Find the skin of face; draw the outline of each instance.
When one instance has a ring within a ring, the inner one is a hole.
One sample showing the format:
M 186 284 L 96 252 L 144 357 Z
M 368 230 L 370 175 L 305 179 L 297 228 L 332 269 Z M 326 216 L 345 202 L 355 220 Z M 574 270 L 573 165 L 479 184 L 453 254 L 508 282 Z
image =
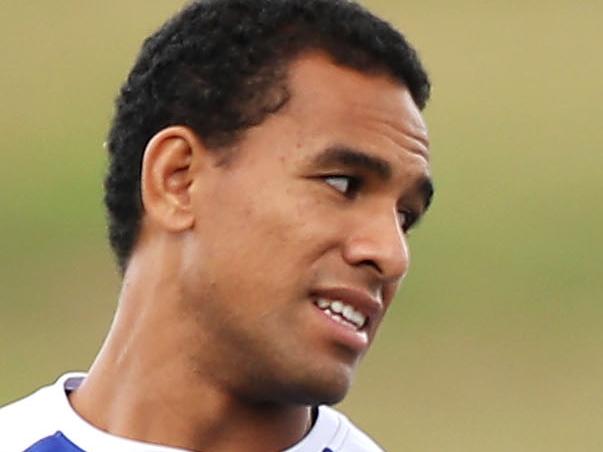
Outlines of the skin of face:
M 411 214 L 419 217 L 426 208 L 425 184 L 429 177 L 427 128 L 407 88 L 385 75 L 368 75 L 337 65 L 321 53 L 309 53 L 298 58 L 290 64 L 288 84 L 292 99 L 278 112 L 245 133 L 232 151 L 234 158 L 221 166 L 208 151 L 209 162 L 188 188 L 186 201 L 190 203 L 191 227 L 180 234 L 178 260 L 182 312 L 193 317 L 202 336 L 196 348 L 194 336 L 189 344 L 190 358 L 200 377 L 255 403 L 292 403 L 312 405 L 337 402 L 347 394 L 358 362 L 367 349 L 410 263 L 405 224 Z M 370 318 L 362 333 L 346 332 L 314 304 L 318 296 L 343 299 Z
M 291 98 L 280 110 L 246 132 L 232 149 L 209 149 L 191 129 L 177 125 L 161 130 L 147 144 L 142 163 L 141 190 L 144 213 L 137 243 L 124 275 L 117 310 L 108 336 L 81 386 L 68 397 L 77 414 L 98 428 L 118 436 L 191 450 L 248 451 L 283 450 L 298 442 L 311 428 L 310 406 L 342 400 L 351 385 L 355 369 L 371 343 L 410 263 L 406 230 L 427 208 L 431 194 L 427 131 L 419 111 L 405 86 L 384 75 L 368 74 L 337 65 L 323 53 L 313 52 L 299 56 L 289 64 L 286 85 Z M 361 329 L 344 324 L 316 305 L 327 300 L 342 300 L 367 318 Z

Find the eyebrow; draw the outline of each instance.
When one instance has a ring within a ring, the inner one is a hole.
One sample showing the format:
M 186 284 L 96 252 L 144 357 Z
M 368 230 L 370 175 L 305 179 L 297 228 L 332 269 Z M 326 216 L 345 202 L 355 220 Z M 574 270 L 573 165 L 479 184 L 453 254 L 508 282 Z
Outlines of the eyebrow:
M 336 145 L 328 148 L 315 158 L 315 165 L 320 166 L 341 165 L 361 170 L 373 172 L 381 179 L 385 181 L 391 179 L 392 173 L 391 165 L 385 160 L 379 157 L 369 155 L 364 152 L 344 146 Z

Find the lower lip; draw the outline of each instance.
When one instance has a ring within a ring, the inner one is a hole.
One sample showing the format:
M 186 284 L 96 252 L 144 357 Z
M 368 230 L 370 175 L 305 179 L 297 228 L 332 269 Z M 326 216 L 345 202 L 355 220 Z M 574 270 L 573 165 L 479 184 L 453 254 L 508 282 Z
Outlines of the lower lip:
M 321 318 L 325 326 L 329 329 L 329 333 L 334 337 L 335 341 L 345 346 L 358 353 L 364 352 L 368 347 L 369 342 L 367 333 L 364 329 L 359 331 L 350 326 L 341 323 L 334 319 L 326 312 L 317 307 L 313 302 L 312 305 L 317 313 Z

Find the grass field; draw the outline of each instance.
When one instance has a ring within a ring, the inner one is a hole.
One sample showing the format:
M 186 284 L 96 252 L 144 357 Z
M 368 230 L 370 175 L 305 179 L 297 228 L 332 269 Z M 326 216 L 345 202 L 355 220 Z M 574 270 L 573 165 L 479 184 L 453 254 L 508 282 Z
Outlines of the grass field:
M 437 195 L 430 215 L 412 237 L 413 267 L 371 354 L 367 357 L 351 395 L 340 407 L 391 451 L 460 452 L 596 452 L 603 450 L 603 293 L 602 275 L 603 177 L 603 60 L 601 55 L 603 3 L 592 1 L 389 2 L 376 0 L 364 2 L 403 29 L 422 55 L 434 81 L 433 98 L 425 113 L 431 129 Z M 182 1 L 79 1 L 27 2 L 5 0 L 0 21 L 0 100 L 1 156 L 0 185 L 0 405 L 47 383 L 66 370 L 86 368 L 96 352 L 111 319 L 119 283 L 105 241 L 101 183 L 105 162 L 103 143 L 115 95 L 144 36 L 181 5 Z

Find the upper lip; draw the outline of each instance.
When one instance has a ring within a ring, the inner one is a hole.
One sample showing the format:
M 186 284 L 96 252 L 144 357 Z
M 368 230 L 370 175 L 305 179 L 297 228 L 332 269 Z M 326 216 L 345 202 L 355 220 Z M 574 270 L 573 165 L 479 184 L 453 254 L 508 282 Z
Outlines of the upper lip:
M 331 300 L 339 300 L 344 303 L 349 305 L 366 316 L 369 321 L 383 310 L 383 304 L 381 299 L 370 294 L 368 291 L 352 287 L 330 287 L 328 288 L 322 288 L 311 291 L 313 296 L 319 298 L 325 298 Z

